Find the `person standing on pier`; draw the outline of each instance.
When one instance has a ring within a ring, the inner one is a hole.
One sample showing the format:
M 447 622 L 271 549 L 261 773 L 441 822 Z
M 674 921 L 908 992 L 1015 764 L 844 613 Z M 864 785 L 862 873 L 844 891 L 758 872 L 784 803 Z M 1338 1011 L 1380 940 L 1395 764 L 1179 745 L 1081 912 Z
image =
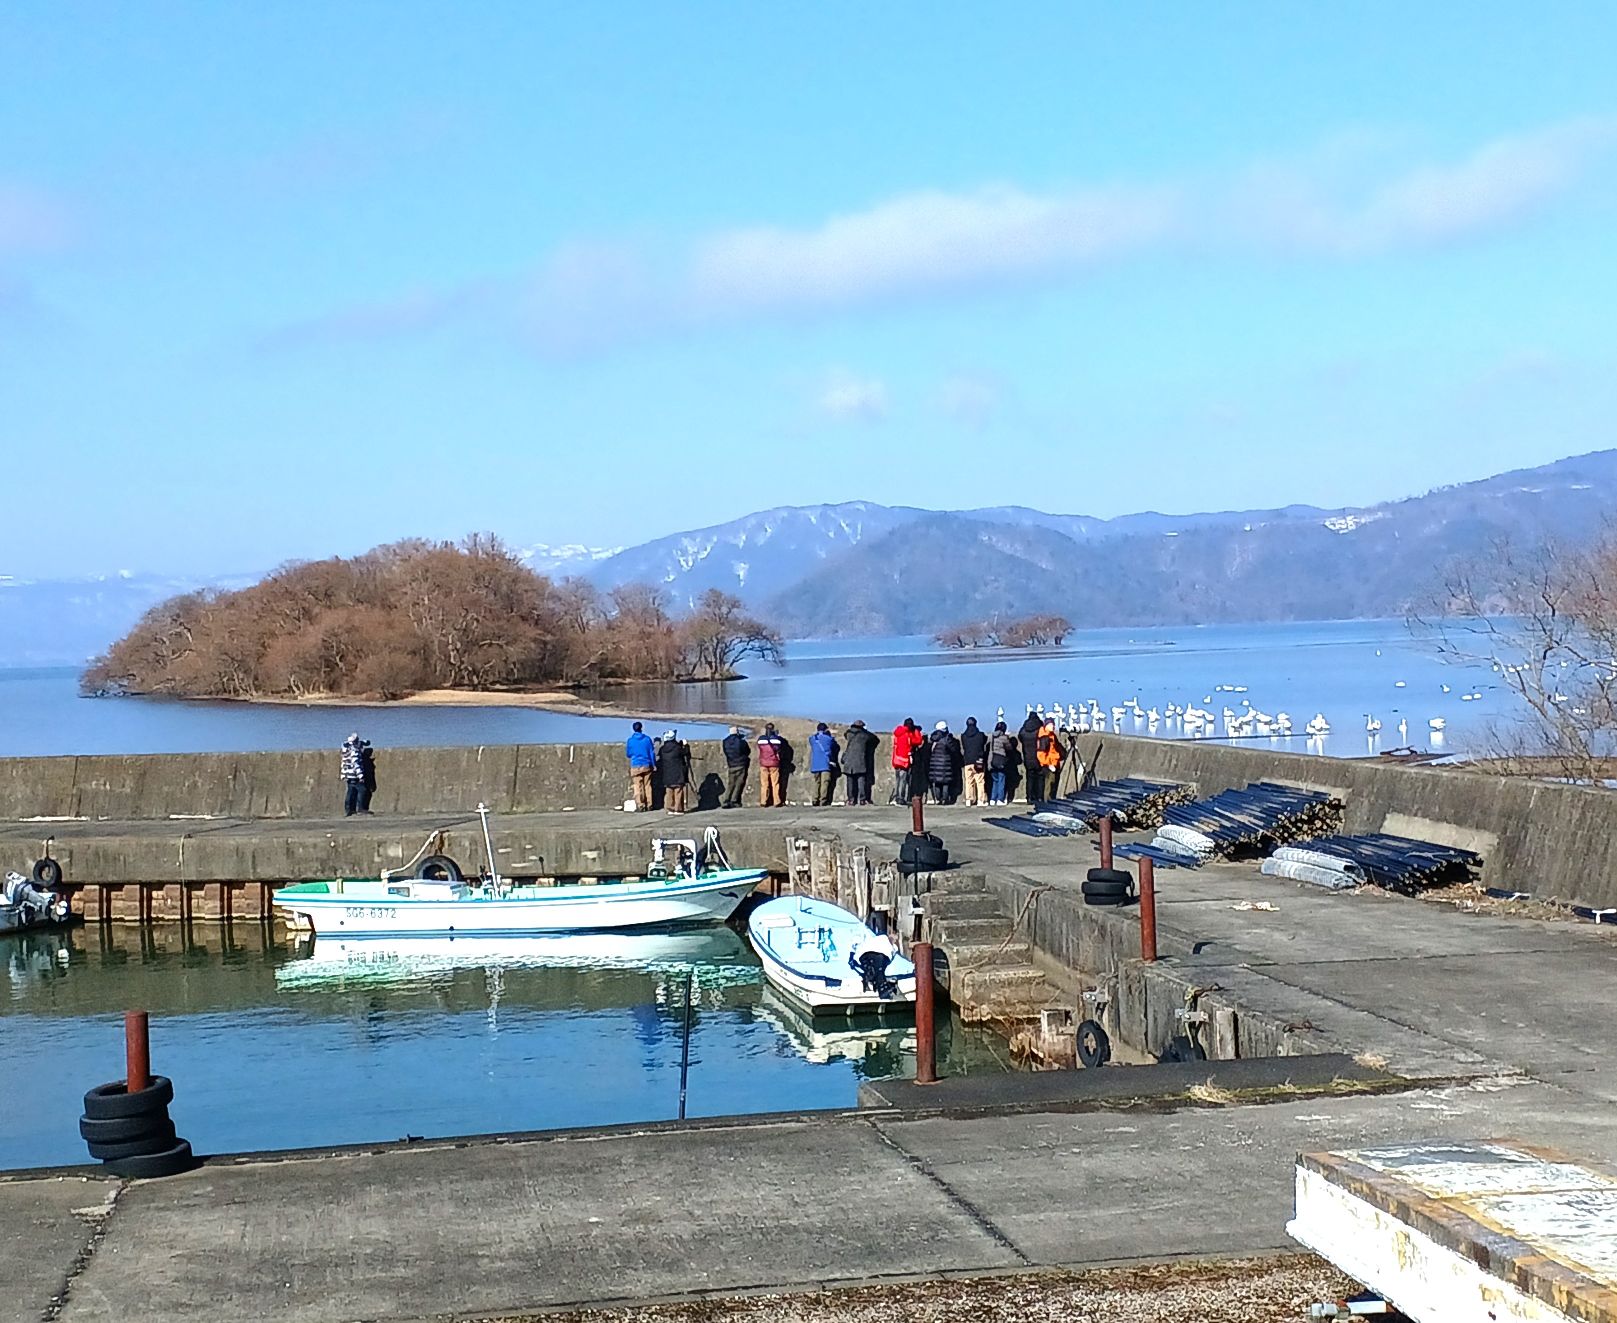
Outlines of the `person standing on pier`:
M 364 763 L 362 755 L 363 740 L 355 731 L 344 742 L 341 747 L 340 774 L 346 785 L 344 816 L 352 816 L 359 811 L 364 791 Z
M 758 757 L 760 766 L 760 807 L 781 807 L 785 806 L 784 791 L 784 766 L 786 758 L 786 742 L 778 733 L 773 723 L 767 723 L 764 734 L 757 740 Z
M 1047 718 L 1038 731 L 1036 742 L 1037 759 L 1041 770 L 1042 798 L 1051 799 L 1058 797 L 1061 771 L 1065 753 L 1053 718 Z
M 893 731 L 893 746 L 891 752 L 891 762 L 895 775 L 895 784 L 892 802 L 907 808 L 914 796 L 913 774 L 914 770 L 912 765 L 915 753 L 925 745 L 926 738 L 913 719 L 908 717 Z
M 1007 803 L 1008 776 L 1017 756 L 1017 739 L 1008 733 L 1007 723 L 1000 721 L 995 724 L 993 735 L 988 739 L 987 766 L 989 778 L 988 803 L 1002 805 Z
M 691 767 L 691 757 L 689 746 L 677 737 L 677 732 L 668 730 L 656 748 L 656 764 L 664 795 L 665 811 L 674 814 L 684 814 L 687 808 L 687 796 Z
M 960 743 L 949 730 L 947 722 L 938 721 L 924 753 L 925 766 L 931 790 L 932 802 L 939 805 L 953 803 L 955 795 L 954 789 L 961 765 Z
M 863 720 L 855 720 L 847 731 L 843 740 L 842 767 L 847 781 L 846 802 L 849 806 L 872 804 L 871 794 L 876 752 L 880 739 L 867 729 Z
M 360 760 L 362 776 L 362 786 L 358 811 L 362 815 L 371 815 L 371 802 L 377 786 L 375 752 L 369 740 L 362 740 L 360 747 Z
M 810 751 L 810 770 L 814 783 L 813 806 L 818 807 L 830 806 L 838 769 L 839 751 L 836 739 L 825 722 L 820 722 L 809 741 Z
M 1043 778 L 1043 769 L 1038 756 L 1038 743 L 1041 721 L 1037 714 L 1030 710 L 1018 733 L 1025 779 L 1025 799 L 1030 806 L 1042 801 L 1044 797 Z
M 727 768 L 726 794 L 720 807 L 727 808 L 737 808 L 741 806 L 750 767 L 751 749 L 739 726 L 732 725 L 721 745 Z
M 656 749 L 652 738 L 645 734 L 642 722 L 636 721 L 632 727 L 632 732 L 625 742 L 625 753 L 629 766 L 632 785 L 632 794 L 637 811 L 647 811 L 653 807 L 653 775 L 656 764 Z
M 980 806 L 986 797 L 986 785 L 988 736 L 979 728 L 976 717 L 968 717 L 960 739 L 963 764 L 963 777 L 964 799 L 968 806 Z

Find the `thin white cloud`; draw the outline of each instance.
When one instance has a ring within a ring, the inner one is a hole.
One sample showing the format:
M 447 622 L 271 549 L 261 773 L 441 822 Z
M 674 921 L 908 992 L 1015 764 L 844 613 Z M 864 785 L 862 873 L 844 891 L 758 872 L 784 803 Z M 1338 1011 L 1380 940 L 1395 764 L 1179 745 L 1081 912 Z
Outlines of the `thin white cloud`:
M 1314 159 L 1250 167 L 1222 177 L 1034 191 L 1003 185 L 958 192 L 926 191 L 898 196 L 806 226 L 744 226 L 718 231 L 672 247 L 619 241 L 581 243 L 555 250 L 531 276 L 410 302 L 389 317 L 372 308 L 315 320 L 339 334 L 408 330 L 424 302 L 437 311 L 424 322 L 469 313 L 518 323 L 545 353 L 590 352 L 649 337 L 756 321 L 802 318 L 984 290 L 1068 282 L 1087 271 L 1156 253 L 1194 253 L 1210 259 L 1253 255 L 1342 260 L 1478 238 L 1523 222 L 1567 194 L 1610 156 L 1617 143 L 1617 116 L 1582 118 L 1492 140 L 1448 162 L 1390 162 L 1386 144 L 1364 138 L 1375 154 L 1348 162 L 1323 147 Z
M 889 409 L 889 395 L 885 383 L 875 378 L 859 376 L 839 368 L 829 373 L 818 395 L 817 405 L 821 413 L 836 422 L 874 423 L 885 419 Z

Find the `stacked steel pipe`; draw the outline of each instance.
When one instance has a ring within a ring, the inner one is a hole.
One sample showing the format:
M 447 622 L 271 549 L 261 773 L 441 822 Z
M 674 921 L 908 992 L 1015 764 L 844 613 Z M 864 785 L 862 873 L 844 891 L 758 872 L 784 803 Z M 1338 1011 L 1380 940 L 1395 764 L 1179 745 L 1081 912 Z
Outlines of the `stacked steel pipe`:
M 1085 790 L 1036 804 L 1030 812 L 1010 818 L 984 819 L 991 824 L 1033 836 L 1063 836 L 1097 829 L 1101 818 L 1110 815 L 1118 829 L 1151 829 L 1161 823 L 1164 810 L 1171 805 L 1188 803 L 1192 798 L 1191 788 L 1181 783 L 1127 777 L 1112 781 L 1102 781 Z

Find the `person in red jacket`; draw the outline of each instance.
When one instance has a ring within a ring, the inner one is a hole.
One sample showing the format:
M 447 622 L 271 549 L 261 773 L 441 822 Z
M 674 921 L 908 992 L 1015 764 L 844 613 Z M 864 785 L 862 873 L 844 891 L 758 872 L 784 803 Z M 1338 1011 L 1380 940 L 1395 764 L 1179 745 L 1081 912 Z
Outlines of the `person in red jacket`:
M 891 763 L 894 770 L 895 784 L 892 803 L 908 806 L 912 797 L 911 767 L 913 754 L 926 743 L 926 737 L 912 718 L 907 718 L 894 730 L 891 754 Z

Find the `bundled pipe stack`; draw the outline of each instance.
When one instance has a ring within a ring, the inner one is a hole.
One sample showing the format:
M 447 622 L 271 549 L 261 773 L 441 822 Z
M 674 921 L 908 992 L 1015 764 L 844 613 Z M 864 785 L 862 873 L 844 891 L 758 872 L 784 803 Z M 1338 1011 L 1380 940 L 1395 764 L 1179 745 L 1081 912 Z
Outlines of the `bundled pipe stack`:
M 984 819 L 987 823 L 1031 836 L 1063 836 L 1096 829 L 1101 818 L 1110 814 L 1116 827 L 1123 829 L 1154 827 L 1161 823 L 1164 812 L 1169 806 L 1188 803 L 1192 797 L 1191 788 L 1181 783 L 1129 777 L 1111 781 L 1098 782 L 1090 788 L 1056 799 L 1041 802 L 1030 812 L 1013 817 Z
M 1125 847 L 1131 853 L 1150 853 L 1154 859 L 1196 867 L 1212 858 L 1258 853 L 1341 828 L 1343 803 L 1326 793 L 1260 781 L 1190 804 L 1165 806 L 1163 813 L 1165 824 L 1149 847 Z
M 1306 850 L 1280 849 L 1263 865 L 1262 872 L 1310 881 L 1338 889 L 1367 882 L 1405 894 L 1472 880 L 1483 859 L 1473 851 L 1387 834 L 1379 833 L 1353 836 L 1329 835 L 1308 842 Z

